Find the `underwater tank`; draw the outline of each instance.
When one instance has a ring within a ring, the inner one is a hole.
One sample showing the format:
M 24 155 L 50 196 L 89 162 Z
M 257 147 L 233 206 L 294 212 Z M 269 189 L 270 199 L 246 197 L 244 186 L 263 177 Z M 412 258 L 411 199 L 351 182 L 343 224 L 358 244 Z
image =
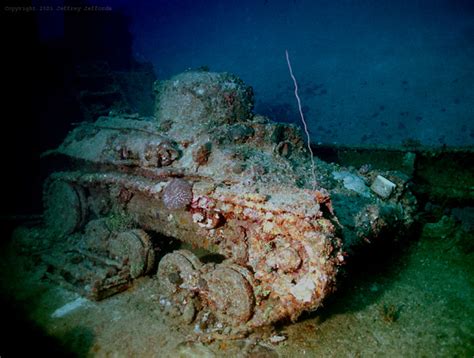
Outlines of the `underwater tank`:
M 473 251 L 472 97 L 474 8 L 468 1 L 394 2 L 257 1 L 253 2 L 161 1 L 152 4 L 104 1 L 50 4 L 41 2 L 4 8 L 10 22 L 29 31 L 11 37 L 10 68 L 28 71 L 12 71 L 9 104 L 25 121 L 12 121 L 12 146 L 5 143 L 6 167 L 17 168 L 15 176 L 5 176 L 7 191 L 2 212 L 1 304 L 10 331 L 0 354 L 20 354 L 28 349 L 13 343 L 21 334 L 31 340 L 39 351 L 83 355 L 206 356 L 395 355 L 472 356 L 473 323 L 472 257 Z
M 409 231 L 417 202 L 409 189 L 408 176 L 394 172 L 367 171 L 362 174 L 316 160 L 316 183 L 312 183 L 309 153 L 297 128 L 293 125 L 274 123 L 251 112 L 253 101 L 252 91 L 233 75 L 208 72 L 186 72 L 156 85 L 157 105 L 154 119 L 120 115 L 99 118 L 96 122 L 79 125 L 52 154 L 65 156 L 74 162 L 74 170 L 53 173 L 47 180 L 45 194 L 45 248 L 50 271 L 56 271 L 89 298 L 100 299 L 128 287 L 132 280 L 150 272 L 154 267 L 155 248 L 146 231 L 161 234 L 154 242 L 159 248 L 163 240 L 175 239 L 221 256 L 222 263 L 203 264 L 192 251 L 180 249 L 167 254 L 159 260 L 157 275 L 160 287 L 160 302 L 164 310 L 183 317 L 183 321 L 206 327 L 203 333 L 223 334 L 227 327 L 240 331 L 272 324 L 287 318 L 296 320 L 302 312 L 318 308 L 326 295 L 334 290 L 338 269 L 347 254 L 363 243 L 399 237 Z

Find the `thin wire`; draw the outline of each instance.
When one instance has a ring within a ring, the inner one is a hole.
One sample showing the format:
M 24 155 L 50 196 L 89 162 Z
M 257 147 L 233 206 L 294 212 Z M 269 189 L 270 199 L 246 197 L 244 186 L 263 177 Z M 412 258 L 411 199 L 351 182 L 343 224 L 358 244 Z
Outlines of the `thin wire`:
M 310 135 L 308 130 L 306 121 L 303 113 L 300 99 L 298 95 L 298 87 L 296 79 L 293 73 L 290 60 L 289 55 L 287 50 L 285 50 L 287 63 L 289 69 L 290 75 L 294 83 L 295 88 L 294 92 L 297 100 L 298 106 L 299 111 L 306 135 L 307 139 L 307 146 L 309 151 L 311 155 L 311 165 L 313 184 L 313 190 L 316 190 L 316 176 L 315 169 L 314 154 L 311 147 L 310 140 Z

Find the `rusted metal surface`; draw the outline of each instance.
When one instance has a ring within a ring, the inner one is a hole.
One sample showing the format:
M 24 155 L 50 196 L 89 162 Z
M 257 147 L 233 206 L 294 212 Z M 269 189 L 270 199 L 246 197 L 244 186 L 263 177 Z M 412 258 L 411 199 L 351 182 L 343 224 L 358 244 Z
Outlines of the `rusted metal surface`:
M 291 125 L 278 124 L 251 113 L 251 91 L 233 76 L 190 72 L 160 85 L 156 120 L 123 116 L 102 117 L 94 124 L 86 123 L 73 130 L 55 153 L 65 156 L 75 163 L 77 170 L 52 173 L 45 186 L 46 222 L 61 237 L 78 237 L 72 248 L 82 247 L 86 258 L 116 270 L 111 274 L 99 275 L 92 287 L 97 299 L 131 284 L 133 280 L 154 270 L 155 247 L 168 238 L 175 238 L 192 246 L 220 256 L 224 260 L 213 262 L 203 261 L 188 250 L 179 250 L 166 254 L 159 263 L 156 277 L 160 284 L 160 308 L 182 322 L 193 323 L 197 334 L 234 334 L 287 319 L 295 320 L 304 311 L 317 309 L 325 297 L 335 289 L 337 274 L 349 251 L 379 238 L 389 231 L 395 235 L 404 233 L 411 223 L 415 202 L 409 191 L 409 178 L 398 173 L 343 168 L 316 160 L 318 187 L 312 191 L 308 152 L 297 128 Z M 391 190 L 382 191 L 383 197 L 370 189 L 371 183 L 380 176 Z M 80 276 L 83 265 L 80 261 L 76 273 Z M 152 240 L 147 232 L 156 236 Z
M 149 237 L 143 230 L 137 229 L 124 230 L 119 232 L 110 229 L 104 219 L 90 220 L 83 230 L 67 236 L 58 241 L 54 240 L 53 246 L 46 250 L 41 250 L 38 256 L 46 266 L 46 275 L 50 278 L 56 280 L 89 298 L 95 300 L 100 300 L 129 288 L 133 279 L 148 273 L 155 267 L 155 252 Z

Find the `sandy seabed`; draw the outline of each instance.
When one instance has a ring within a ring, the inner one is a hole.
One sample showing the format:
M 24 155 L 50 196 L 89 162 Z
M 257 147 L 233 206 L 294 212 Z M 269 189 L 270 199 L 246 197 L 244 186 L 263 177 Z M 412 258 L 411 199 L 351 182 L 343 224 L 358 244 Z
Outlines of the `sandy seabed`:
M 44 272 L 35 271 L 35 263 L 27 256 L 18 255 L 13 245 L 4 249 L 1 262 L 3 300 L 2 309 L 3 323 L 7 330 L 3 335 L 0 350 L 4 356 L 15 356 L 33 348 L 38 353 L 96 356 L 217 357 L 283 357 L 310 356 L 369 357 L 373 356 L 408 357 L 470 357 L 474 352 L 474 282 L 473 251 L 465 252 L 452 237 L 434 238 L 422 234 L 421 238 L 408 239 L 402 243 L 378 248 L 350 265 L 341 279 L 340 289 L 318 311 L 305 314 L 295 324 L 285 324 L 266 332 L 258 332 L 245 339 L 215 341 L 210 344 L 201 344 L 192 338 L 192 326 L 180 326 L 175 324 L 158 309 L 157 281 L 153 276 L 141 278 L 127 291 L 99 302 L 89 301 L 44 278 Z M 270 338 L 275 335 L 287 338 L 277 344 L 271 343 Z

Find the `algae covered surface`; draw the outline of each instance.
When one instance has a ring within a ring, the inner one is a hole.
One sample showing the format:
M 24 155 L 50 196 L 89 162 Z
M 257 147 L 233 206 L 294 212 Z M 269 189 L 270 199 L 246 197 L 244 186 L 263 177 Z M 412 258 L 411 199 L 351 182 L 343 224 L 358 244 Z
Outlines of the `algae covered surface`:
M 242 339 L 232 340 L 226 339 L 204 344 L 198 342 L 190 328 L 171 324 L 158 308 L 156 289 L 158 283 L 154 277 L 143 277 L 128 291 L 99 302 L 78 300 L 79 296 L 42 278 L 44 273 L 34 271 L 34 263 L 14 250 L 14 243 L 5 249 L 1 263 L 4 325 L 8 328 L 1 345 L 2 355 L 13 356 L 27 350 L 27 345 L 18 342 L 19 337 L 36 346 L 38 351 L 85 356 L 110 356 L 217 357 L 221 356 L 252 357 L 339 356 L 470 357 L 474 351 L 474 289 L 473 253 L 469 233 L 463 225 L 452 217 L 444 216 L 434 223 L 427 223 L 418 237 L 406 238 L 402 245 L 398 244 L 375 248 L 352 262 L 338 291 L 318 311 L 306 314 L 293 324 L 283 324 L 271 330 L 258 332 Z M 273 337 L 283 337 L 278 344 Z

